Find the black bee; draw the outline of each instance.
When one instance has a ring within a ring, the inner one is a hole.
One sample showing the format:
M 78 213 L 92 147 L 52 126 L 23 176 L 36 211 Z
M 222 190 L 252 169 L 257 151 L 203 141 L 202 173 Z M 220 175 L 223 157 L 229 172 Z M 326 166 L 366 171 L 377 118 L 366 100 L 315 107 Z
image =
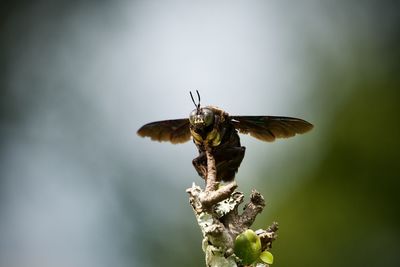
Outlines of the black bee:
M 193 160 L 193 164 L 199 175 L 204 179 L 207 175 L 207 166 L 206 149 L 210 150 L 216 162 L 217 180 L 227 182 L 233 180 L 243 159 L 245 152 L 245 147 L 241 146 L 238 132 L 244 134 L 249 134 L 254 137 L 261 140 L 270 142 L 278 138 L 287 138 L 299 134 L 305 133 L 313 128 L 313 124 L 301 119 L 288 117 L 268 116 L 231 116 L 223 110 L 212 106 L 200 107 L 200 96 L 197 89 L 198 103 L 196 103 L 191 92 L 190 93 L 192 100 L 196 107 L 190 114 L 189 118 L 181 119 L 159 121 L 150 123 L 143 126 L 136 132 L 143 137 L 149 137 L 153 140 L 160 141 L 168 141 L 174 144 L 186 142 L 192 138 L 199 151 L 199 156 Z

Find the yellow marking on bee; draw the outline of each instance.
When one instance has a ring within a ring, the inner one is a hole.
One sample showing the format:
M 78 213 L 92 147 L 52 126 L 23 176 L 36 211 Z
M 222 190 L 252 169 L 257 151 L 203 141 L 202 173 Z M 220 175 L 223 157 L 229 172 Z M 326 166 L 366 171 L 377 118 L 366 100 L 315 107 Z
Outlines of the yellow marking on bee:
M 197 134 L 194 130 L 190 129 L 190 131 L 192 135 L 193 139 L 195 142 L 195 143 L 200 145 L 201 143 L 202 145 L 203 140 L 201 136 L 202 135 Z
M 207 136 L 205 140 L 197 133 L 194 130 L 190 129 L 194 142 L 199 145 L 203 144 L 204 141 L 211 145 L 212 146 L 218 146 L 221 142 L 221 137 L 217 129 L 213 129 Z
M 214 146 L 218 146 L 221 142 L 221 138 L 219 132 L 218 133 L 217 129 L 213 129 L 208 135 L 207 134 L 206 141 L 211 142 L 211 145 Z

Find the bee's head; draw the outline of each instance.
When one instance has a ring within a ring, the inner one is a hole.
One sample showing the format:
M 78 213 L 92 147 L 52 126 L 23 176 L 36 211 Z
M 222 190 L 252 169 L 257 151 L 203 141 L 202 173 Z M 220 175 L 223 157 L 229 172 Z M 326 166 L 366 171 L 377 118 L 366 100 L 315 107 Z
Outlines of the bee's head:
M 213 124 L 214 120 L 214 114 L 212 110 L 208 108 L 201 108 L 200 105 L 200 96 L 198 91 L 196 89 L 196 92 L 198 97 L 198 101 L 197 105 L 196 103 L 191 92 L 190 93 L 192 100 L 196 107 L 190 114 L 189 116 L 189 120 L 191 125 L 198 129 L 201 129 Z
M 197 108 L 192 111 L 189 116 L 189 120 L 191 124 L 192 125 L 196 128 L 204 128 L 214 123 L 214 114 L 212 110 L 208 108 Z

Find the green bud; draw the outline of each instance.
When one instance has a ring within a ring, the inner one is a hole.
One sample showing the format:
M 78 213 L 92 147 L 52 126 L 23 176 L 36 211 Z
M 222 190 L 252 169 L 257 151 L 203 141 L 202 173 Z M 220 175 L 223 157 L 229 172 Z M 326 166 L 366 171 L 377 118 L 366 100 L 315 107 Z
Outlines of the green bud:
M 248 229 L 236 237 L 234 251 L 236 255 L 237 256 L 242 260 L 243 264 L 248 265 L 256 261 L 259 257 L 261 253 L 261 243 L 260 239 L 254 231 L 250 229 Z

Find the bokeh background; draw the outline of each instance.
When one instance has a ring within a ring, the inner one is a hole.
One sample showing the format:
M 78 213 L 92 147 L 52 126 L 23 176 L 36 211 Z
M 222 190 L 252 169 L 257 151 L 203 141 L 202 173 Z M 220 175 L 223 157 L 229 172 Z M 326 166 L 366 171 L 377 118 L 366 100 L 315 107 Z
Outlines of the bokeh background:
M 39 266 L 75 267 L 138 266 L 204 266 L 200 232 L 195 222 L 185 191 L 193 182 L 202 183 L 190 163 L 197 153 L 193 143 L 179 145 L 153 142 L 137 137 L 136 130 L 143 124 L 151 121 L 186 117 L 193 108 L 188 90 L 200 90 L 203 105 L 217 105 L 232 114 L 293 116 L 303 118 L 315 124 L 313 131 L 301 136 L 268 144 L 243 136 L 242 143 L 248 148 L 237 178 L 240 189 L 248 194 L 255 187 L 266 197 L 267 206 L 253 228 L 264 228 L 275 220 L 280 223 L 279 237 L 272 250 L 275 257 L 274 266 L 400 266 L 399 180 L 400 88 L 400 5 L 394 1 L 330 1 L 326 0 L 278 1 L 102 1 L 33 1 L 2 1 L 0 8 L 0 252 L 0 267 Z

